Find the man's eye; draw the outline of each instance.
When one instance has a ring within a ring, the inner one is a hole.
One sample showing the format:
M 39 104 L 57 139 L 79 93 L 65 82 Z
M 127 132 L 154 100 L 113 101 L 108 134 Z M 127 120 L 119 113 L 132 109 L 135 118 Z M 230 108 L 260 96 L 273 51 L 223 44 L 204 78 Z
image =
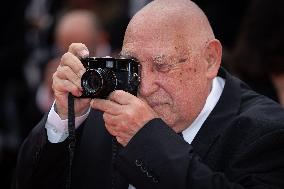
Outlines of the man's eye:
M 157 71 L 162 72 L 166 72 L 170 71 L 173 66 L 174 65 L 164 64 L 156 64 L 155 67 Z

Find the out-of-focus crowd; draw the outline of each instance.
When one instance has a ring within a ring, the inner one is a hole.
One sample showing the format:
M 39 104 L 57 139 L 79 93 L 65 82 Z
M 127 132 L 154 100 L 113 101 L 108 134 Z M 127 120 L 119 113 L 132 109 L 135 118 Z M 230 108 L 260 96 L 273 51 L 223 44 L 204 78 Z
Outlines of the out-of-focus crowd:
M 31 130 L 42 117 L 50 108 L 54 100 L 51 85 L 51 78 L 59 63 L 61 55 L 67 51 L 70 44 L 74 42 L 84 43 L 88 48 L 92 56 L 116 56 L 119 52 L 122 44 L 124 32 L 129 20 L 137 11 L 152 0 L 23 0 L 7 1 L 0 8 L 1 29 L 0 38 L 0 53 L 1 71 L 0 76 L 1 82 L 0 103 L 0 167 L 1 179 L 0 188 L 9 188 L 12 180 L 16 163 L 17 153 L 20 145 Z M 281 47 L 284 42 L 284 10 L 284 2 L 280 0 L 241 0 L 237 1 L 215 0 L 210 1 L 204 0 L 194 0 L 205 11 L 213 27 L 216 37 L 223 43 L 223 66 L 249 84 L 254 90 L 275 100 L 284 105 L 284 54 Z

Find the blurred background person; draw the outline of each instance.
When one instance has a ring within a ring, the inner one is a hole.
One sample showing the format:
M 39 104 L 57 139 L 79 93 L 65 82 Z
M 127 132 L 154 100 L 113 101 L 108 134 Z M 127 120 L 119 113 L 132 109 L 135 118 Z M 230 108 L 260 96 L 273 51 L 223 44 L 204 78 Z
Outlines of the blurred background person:
M 98 19 L 94 13 L 88 10 L 82 10 L 84 9 L 77 10 L 69 10 L 65 12 L 59 18 L 55 26 L 54 33 L 54 43 L 50 50 L 50 58 L 44 63 L 40 66 L 40 70 L 42 78 L 42 80 L 39 85 L 36 92 L 36 103 L 39 109 L 43 114 L 47 112 L 50 108 L 54 100 L 51 86 L 51 82 L 52 76 L 56 69 L 60 61 L 59 57 L 61 57 L 63 53 L 67 51 L 71 43 L 74 42 L 84 43 L 88 48 L 91 52 L 90 56 L 106 56 L 111 54 L 110 47 L 108 40 L 105 35 L 105 31 L 101 29 Z
M 237 38 L 237 42 L 229 57 L 226 59 L 226 65 L 230 70 L 247 83 L 256 91 L 271 98 L 280 103 L 284 106 L 284 55 L 283 51 L 284 35 L 284 26 L 283 22 L 284 18 L 284 1 L 278 0 L 271 1 L 267 0 L 253 0 L 251 3 L 241 26 L 240 32 Z
M 125 29 L 131 17 L 128 14 L 129 6 L 130 0 L 74 0 L 64 0 L 67 2 L 65 8 L 70 10 L 71 9 L 86 9 L 96 13 L 101 22 L 103 28 L 107 31 L 110 44 L 111 44 L 111 50 L 113 54 L 119 54 L 122 44 Z
M 58 52 L 60 56 L 68 49 L 70 44 L 75 41 L 77 42 L 84 43 L 89 48 L 91 52 L 94 52 L 96 47 L 97 41 L 99 37 L 99 30 L 100 32 L 99 24 L 97 18 L 93 12 L 86 10 L 71 10 L 64 12 L 62 16 L 61 16 L 56 24 L 54 32 L 54 47 Z

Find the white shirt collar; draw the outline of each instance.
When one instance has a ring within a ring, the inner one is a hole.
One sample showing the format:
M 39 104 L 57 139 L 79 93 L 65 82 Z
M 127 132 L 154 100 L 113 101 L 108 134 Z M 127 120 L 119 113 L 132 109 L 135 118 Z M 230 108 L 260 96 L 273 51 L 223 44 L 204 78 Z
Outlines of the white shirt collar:
M 191 143 L 196 135 L 200 129 L 202 125 L 209 115 L 216 105 L 221 95 L 224 88 L 225 82 L 225 81 L 223 78 L 219 77 L 215 77 L 213 80 L 212 89 L 206 100 L 205 104 L 202 110 L 198 116 L 190 126 L 182 132 L 184 140 L 190 144 L 192 144 Z

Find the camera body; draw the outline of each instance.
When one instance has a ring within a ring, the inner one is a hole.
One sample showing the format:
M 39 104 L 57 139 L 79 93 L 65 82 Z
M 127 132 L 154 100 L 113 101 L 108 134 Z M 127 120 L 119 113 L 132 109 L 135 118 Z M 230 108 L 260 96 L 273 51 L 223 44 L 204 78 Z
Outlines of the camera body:
M 112 91 L 117 90 L 123 90 L 132 94 L 136 96 L 137 94 L 138 87 L 140 83 L 140 79 L 139 66 L 138 62 L 133 59 L 125 58 L 99 57 L 89 57 L 81 59 L 82 64 L 86 68 L 86 72 L 82 76 L 81 81 L 81 85 L 83 89 L 82 94 L 79 98 L 98 98 L 105 99 Z

